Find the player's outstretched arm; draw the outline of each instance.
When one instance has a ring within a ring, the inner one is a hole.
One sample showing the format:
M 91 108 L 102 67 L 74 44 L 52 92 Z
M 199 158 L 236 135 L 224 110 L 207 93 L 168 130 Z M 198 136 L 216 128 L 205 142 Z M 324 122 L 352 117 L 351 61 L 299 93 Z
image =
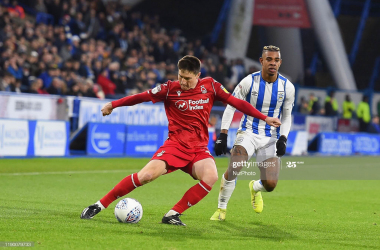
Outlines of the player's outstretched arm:
M 266 116 L 259 111 L 250 104 L 247 102 L 234 97 L 235 96 L 230 95 L 226 101 L 228 101 L 226 102 L 240 111 L 250 116 L 260 119 L 264 121 L 269 125 L 274 127 L 278 127 L 281 125 L 281 121 L 278 118 Z
M 240 97 L 239 95 L 239 91 L 234 90 L 234 94 L 241 98 L 241 99 L 235 97 L 229 93 L 228 92 L 220 83 L 216 82 L 215 81 L 215 85 L 216 95 L 217 99 L 232 106 L 242 112 L 250 116 L 260 119 L 264 121 L 269 125 L 274 127 L 278 127 L 282 124 L 278 118 L 268 117 L 266 116 L 256 109 L 249 103 L 243 100 L 242 99 L 246 95 L 245 91 L 244 93 L 240 93 Z M 221 129 L 227 129 L 224 125 Z M 245 89 L 243 85 L 241 89 Z M 246 78 L 244 79 L 248 79 L 250 78 Z
M 103 116 L 109 115 L 112 113 L 113 109 L 118 107 L 125 106 L 132 106 L 139 103 L 151 101 L 150 95 L 146 92 L 142 92 L 144 93 L 137 94 L 130 96 L 125 97 L 111 102 L 106 103 L 101 110 Z

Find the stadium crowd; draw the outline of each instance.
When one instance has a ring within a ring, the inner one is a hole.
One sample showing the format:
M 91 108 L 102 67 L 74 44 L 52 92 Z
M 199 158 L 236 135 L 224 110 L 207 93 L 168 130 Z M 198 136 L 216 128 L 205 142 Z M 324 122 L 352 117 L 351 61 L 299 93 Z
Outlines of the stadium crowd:
M 151 16 L 138 12 L 133 12 L 129 6 L 110 1 L 106 6 L 101 0 L 38 0 L 28 1 L 37 15 L 26 15 L 24 9 L 17 1 L 7 0 L 0 0 L 0 81 L 0 91 L 23 92 L 28 93 L 66 95 L 105 98 L 116 98 L 141 92 L 167 80 L 177 80 L 176 63 L 183 55 L 194 55 L 201 59 L 202 63 L 201 77 L 210 76 L 216 79 L 231 91 L 246 74 L 242 59 L 229 62 L 224 58 L 221 50 L 214 46 L 206 48 L 200 40 L 188 41 L 179 29 L 168 30 L 161 26 L 159 16 Z
M 317 115 L 331 117 L 340 117 L 344 119 L 357 119 L 359 122 L 359 131 L 364 132 L 376 133 L 380 133 L 380 125 L 379 121 L 380 111 L 380 100 L 377 104 L 377 112 L 375 115 L 371 115 L 369 100 L 368 96 L 363 95 L 362 101 L 358 103 L 354 103 L 351 99 L 350 95 L 346 94 L 343 102 L 339 104 L 335 96 L 335 92 L 331 90 L 323 101 L 323 105 L 321 105 L 321 100 L 311 92 L 308 101 L 303 95 L 301 98 L 296 110 L 299 114 L 310 115 Z M 339 113 L 339 109 L 340 105 L 342 107 L 342 111 L 343 112 Z
M 114 99 L 142 92 L 168 80 L 177 80 L 176 63 L 183 55 L 194 55 L 202 60 L 201 77 L 211 76 L 232 92 L 237 83 L 248 74 L 259 70 L 252 67 L 247 73 L 242 59 L 228 61 L 223 55 L 223 51 L 215 46 L 203 46 L 201 39 L 188 40 L 179 29 L 167 29 L 161 25 L 159 16 L 152 16 L 132 10 L 130 6 L 111 1 L 105 5 L 102 0 L 21 0 L 22 5 L 16 0 L 0 0 L 0 91 L 79 96 Z M 378 124 L 378 116 L 370 117 L 368 99 L 363 98 L 361 103 L 354 104 L 347 95 L 344 102 L 338 104 L 333 91 L 323 100 L 319 100 L 315 95 L 310 95 L 308 100 L 303 96 L 295 111 L 301 114 L 312 115 L 339 116 L 346 119 L 357 118 L 361 121 L 363 132 L 369 123 L 375 124 L 376 130 L 380 132 Z M 33 13 L 27 15 L 23 6 Z M 338 110 L 341 104 L 343 112 L 339 115 Z

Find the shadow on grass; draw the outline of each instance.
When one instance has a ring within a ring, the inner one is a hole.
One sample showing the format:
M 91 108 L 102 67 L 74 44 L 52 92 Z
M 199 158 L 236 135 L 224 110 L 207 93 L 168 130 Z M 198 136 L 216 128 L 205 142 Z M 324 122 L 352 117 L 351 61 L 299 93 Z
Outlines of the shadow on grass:
M 297 237 L 281 229 L 274 225 L 270 224 L 266 224 L 257 221 L 242 225 L 241 224 L 228 221 L 220 222 L 215 221 L 213 227 L 215 229 L 221 232 L 229 231 L 229 235 L 233 236 L 242 237 L 250 237 L 254 238 L 265 239 L 278 242 L 282 241 L 286 239 L 296 239 Z
M 165 240 L 176 241 L 180 242 L 190 239 L 201 239 L 211 241 L 217 241 L 226 240 L 230 238 L 256 238 L 278 242 L 291 239 L 296 239 L 295 236 L 278 228 L 276 225 L 268 225 L 258 222 L 242 225 L 237 222 L 227 222 L 201 221 L 198 225 L 190 222 L 187 227 L 168 225 L 157 222 L 158 223 L 144 223 L 133 225 L 128 225 L 128 234 L 137 236 L 154 237 L 162 238 Z M 98 222 L 110 225 L 115 225 L 115 229 L 111 229 L 112 233 L 119 234 L 120 230 L 119 224 L 122 228 L 124 225 L 115 221 L 111 221 L 103 219 L 98 219 L 97 222 Z M 184 222 L 186 223 L 186 218 L 184 218 Z

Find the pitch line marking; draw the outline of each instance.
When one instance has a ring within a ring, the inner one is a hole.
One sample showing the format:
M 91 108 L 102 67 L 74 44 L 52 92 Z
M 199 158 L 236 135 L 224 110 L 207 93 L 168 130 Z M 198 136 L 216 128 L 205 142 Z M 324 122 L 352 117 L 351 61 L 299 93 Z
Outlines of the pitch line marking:
M 105 174 L 110 173 L 131 172 L 135 172 L 141 170 L 139 169 L 127 169 L 125 170 L 103 170 L 83 171 L 67 171 L 47 172 L 43 172 L 15 173 L 0 173 L 0 176 L 23 176 L 42 175 L 56 175 L 75 174 L 94 174 L 101 173 Z

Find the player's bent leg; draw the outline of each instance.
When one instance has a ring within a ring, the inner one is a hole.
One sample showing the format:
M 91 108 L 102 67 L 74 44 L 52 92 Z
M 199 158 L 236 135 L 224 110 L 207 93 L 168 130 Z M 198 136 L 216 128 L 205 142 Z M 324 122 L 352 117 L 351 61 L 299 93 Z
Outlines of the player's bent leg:
M 177 225 L 186 226 L 179 218 L 182 213 L 189 208 L 195 205 L 201 200 L 208 194 L 218 178 L 216 166 L 214 160 L 211 158 L 208 158 L 195 162 L 192 168 L 192 176 L 201 181 L 192 187 L 186 192 L 182 198 L 162 219 L 162 223 L 169 224 Z
M 244 147 L 240 145 L 235 145 L 231 151 L 231 156 L 228 168 L 224 174 L 224 178 L 228 181 L 231 181 L 236 179 L 238 173 L 239 173 L 243 166 L 238 163 L 245 162 L 248 160 L 248 153 L 245 147 Z
M 215 161 L 211 158 L 207 158 L 194 163 L 192 170 L 192 174 L 195 178 L 204 182 L 209 186 L 212 187 L 218 179 L 218 175 L 216 166 Z
M 157 178 L 166 172 L 167 165 L 165 161 L 157 160 L 152 160 L 141 170 L 137 173 L 132 174 L 126 177 L 122 180 L 110 191 L 104 197 L 94 204 L 84 209 L 81 214 L 81 219 L 91 219 L 102 210 L 108 207 L 112 202 L 121 197 L 131 192 L 136 188 L 145 184 Z
M 141 184 L 142 185 L 143 185 L 152 181 L 156 179 L 167 172 L 167 168 L 168 166 L 166 162 L 161 160 L 151 160 L 145 167 L 138 172 L 138 178 Z
M 260 175 L 262 184 L 266 192 L 272 192 L 275 188 L 277 185 L 278 180 L 279 176 L 280 164 L 280 159 L 277 157 L 273 157 L 268 159 L 263 162 L 264 165 L 260 167 Z
M 236 181 L 237 173 L 239 173 L 243 165 L 236 164 L 239 163 L 244 162 L 248 160 L 248 155 L 247 151 L 243 146 L 239 145 L 235 145 L 231 152 L 231 156 L 228 169 L 226 171 L 222 176 L 219 193 L 218 200 L 218 208 L 216 212 L 211 216 L 210 220 L 217 220 L 221 221 L 225 220 L 226 216 L 227 205 L 230 198 L 231 197 L 236 185 Z

